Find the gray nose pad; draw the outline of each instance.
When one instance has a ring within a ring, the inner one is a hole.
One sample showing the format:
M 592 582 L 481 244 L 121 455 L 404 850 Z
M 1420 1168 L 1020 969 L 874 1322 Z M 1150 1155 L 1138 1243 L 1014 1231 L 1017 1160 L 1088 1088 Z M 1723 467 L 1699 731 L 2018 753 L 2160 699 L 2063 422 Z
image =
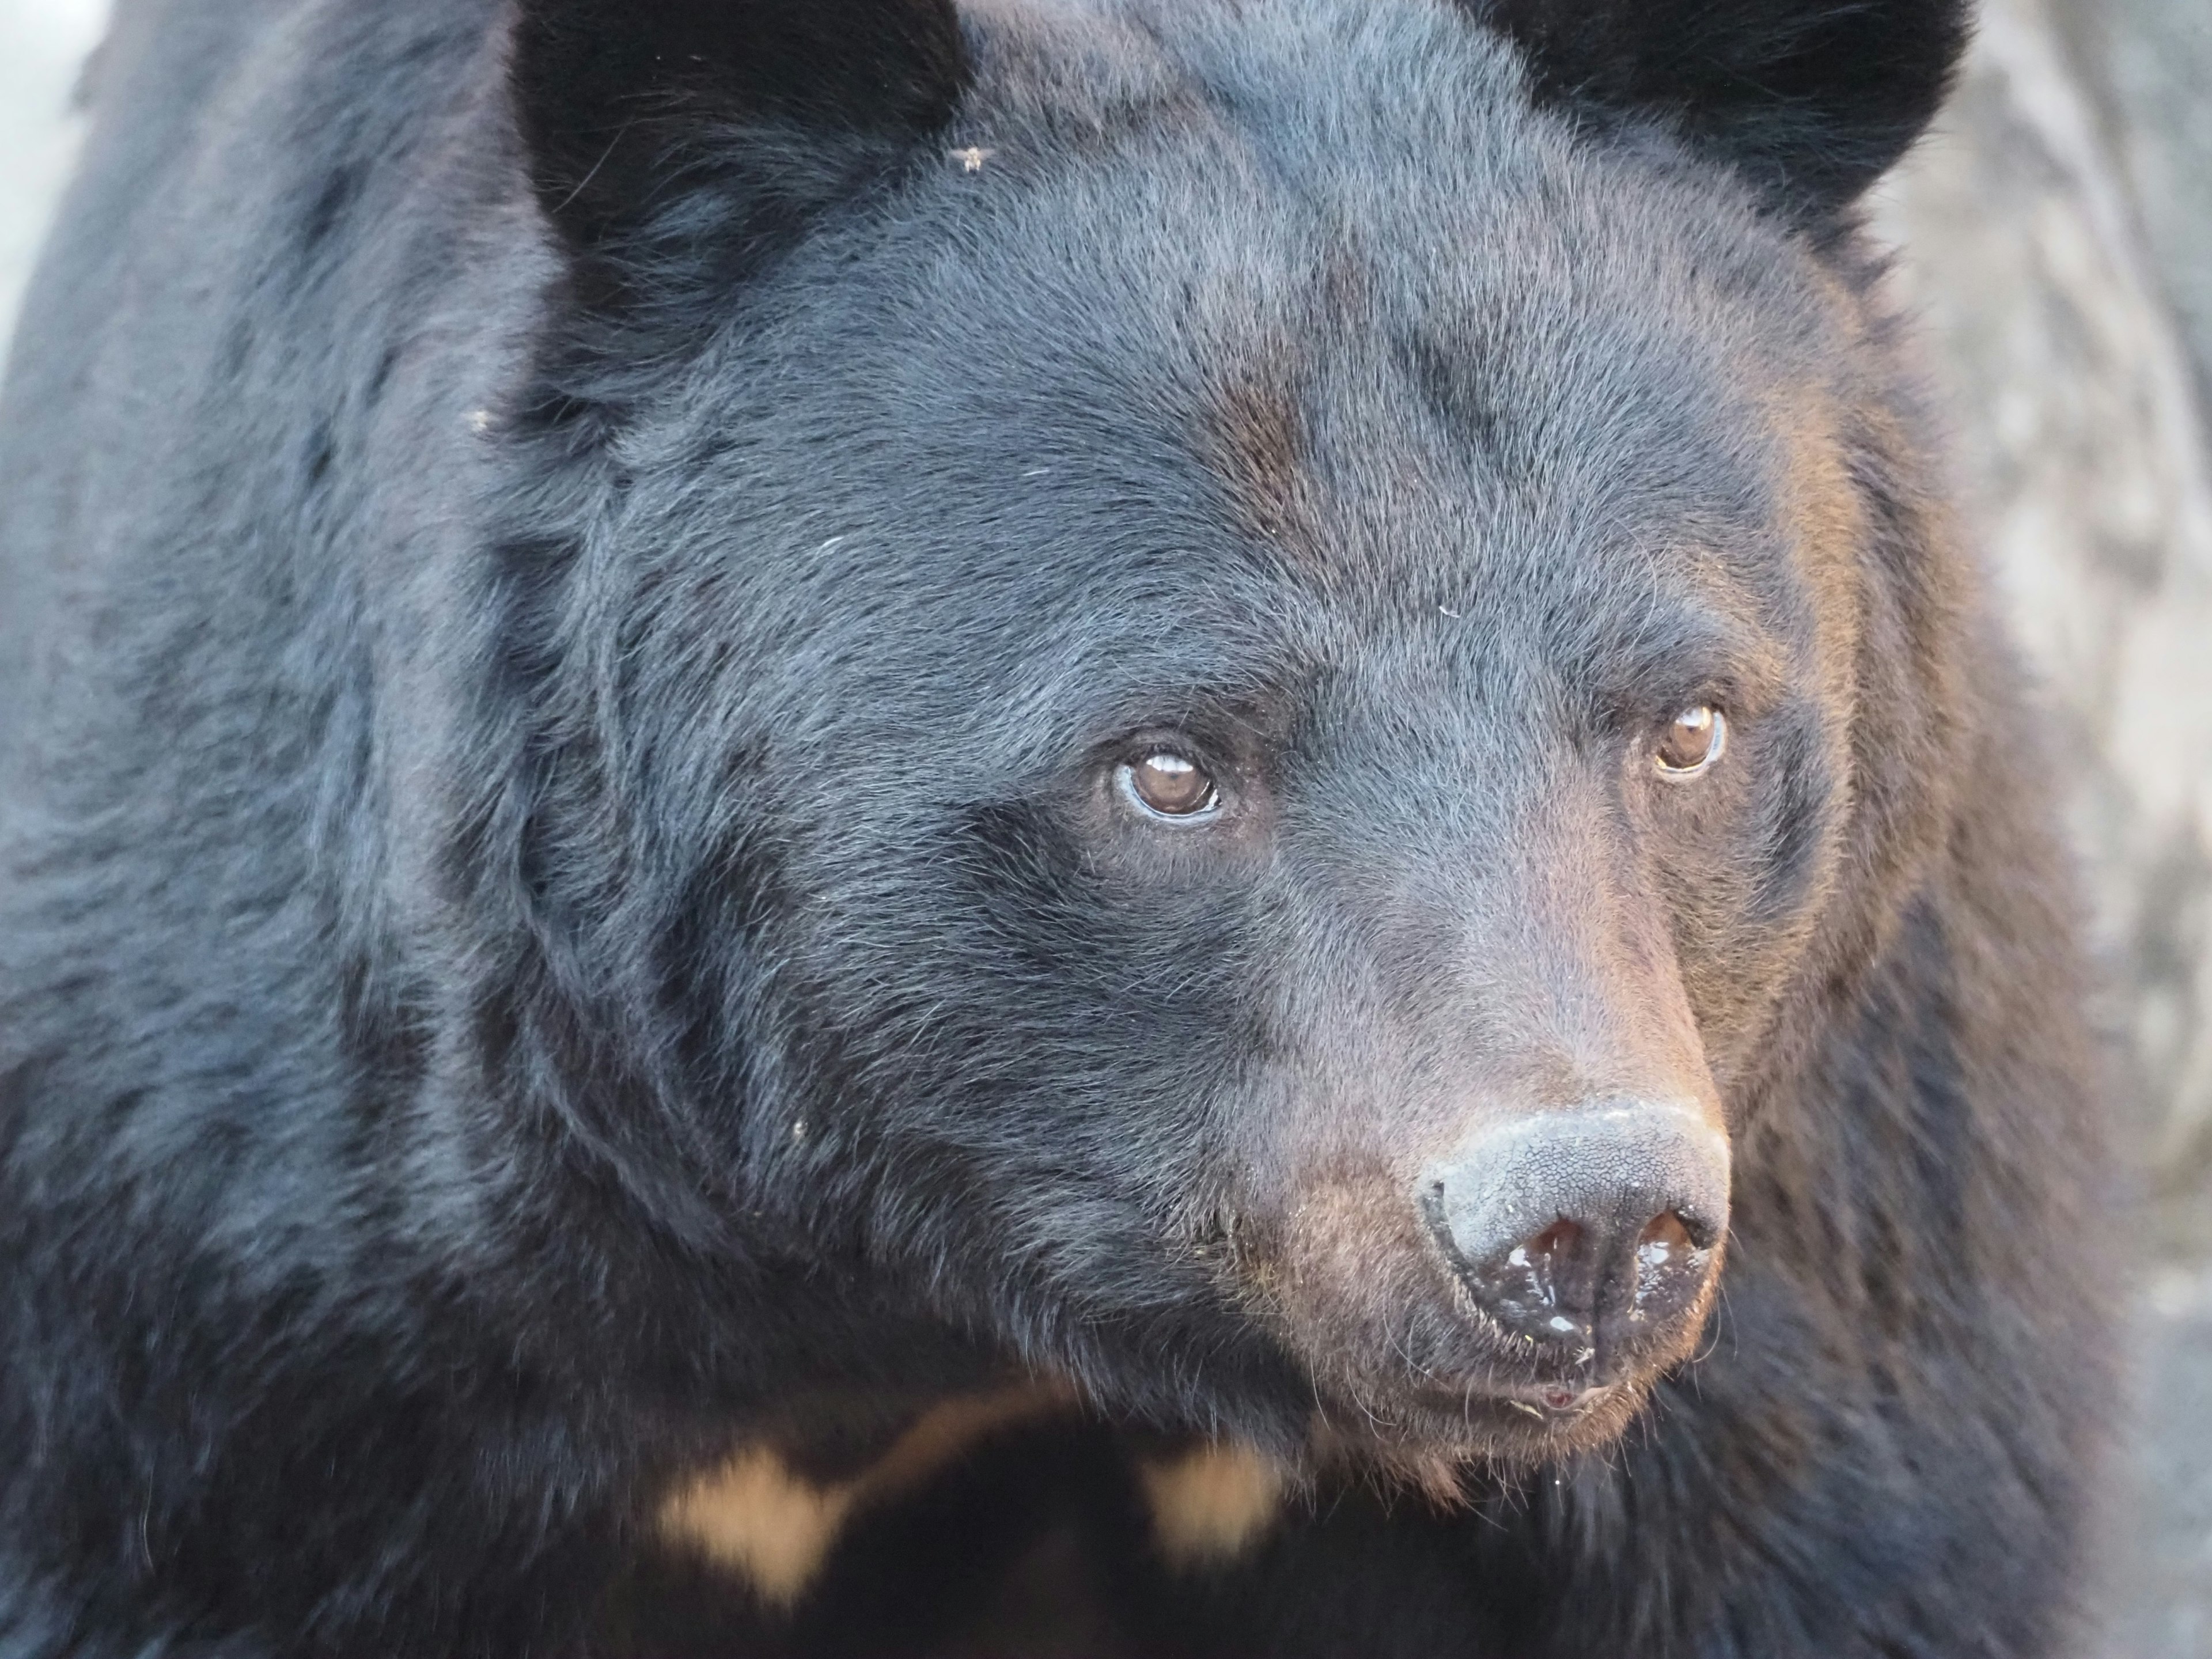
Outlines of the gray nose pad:
M 1726 1138 L 1689 1107 L 1669 1103 L 1625 1102 L 1519 1120 L 1491 1131 L 1425 1174 L 1422 1203 L 1430 1228 L 1477 1305 L 1502 1328 L 1577 1364 L 1668 1341 L 1702 1301 L 1728 1222 L 1729 1153 Z

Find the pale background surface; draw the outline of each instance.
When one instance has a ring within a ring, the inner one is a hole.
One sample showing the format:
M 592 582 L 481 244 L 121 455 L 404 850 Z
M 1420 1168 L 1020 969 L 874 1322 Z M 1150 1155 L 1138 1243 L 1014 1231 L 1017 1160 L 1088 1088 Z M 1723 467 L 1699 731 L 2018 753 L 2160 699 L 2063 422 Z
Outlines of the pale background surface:
M 2135 1387 L 2112 1413 L 2134 1426 L 2115 1515 L 2097 1659 L 2212 1659 L 2212 451 L 2204 421 L 2212 369 L 2212 0 L 1991 0 L 1973 59 L 1946 121 L 1877 204 L 1881 229 L 1907 249 L 1896 280 L 1928 327 L 1931 371 L 1956 428 L 1959 485 L 2073 757 L 2073 821 L 2090 879 L 2112 990 L 2103 1015 L 2115 1038 L 2130 1137 L 2150 1200 L 2146 1220 L 2126 1234 L 2149 1258 L 2136 1298 Z M 0 0 L 0 336 L 5 335 L 76 141 L 69 93 L 104 18 L 106 0 Z
M 9 332 L 53 198 L 64 185 L 74 158 L 79 121 L 69 117 L 71 94 L 79 66 L 98 38 L 107 9 L 106 0 L 0 0 L 0 338 Z

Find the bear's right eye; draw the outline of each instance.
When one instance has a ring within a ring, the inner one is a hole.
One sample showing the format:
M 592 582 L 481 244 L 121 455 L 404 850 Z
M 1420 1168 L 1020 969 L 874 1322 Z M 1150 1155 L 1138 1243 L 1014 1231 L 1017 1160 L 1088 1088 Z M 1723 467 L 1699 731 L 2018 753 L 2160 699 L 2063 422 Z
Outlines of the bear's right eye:
M 1160 750 L 1121 767 L 1119 775 L 1123 790 L 1142 811 L 1158 817 L 1183 820 L 1203 817 L 1219 809 L 1219 792 L 1212 776 L 1187 757 L 1170 750 Z

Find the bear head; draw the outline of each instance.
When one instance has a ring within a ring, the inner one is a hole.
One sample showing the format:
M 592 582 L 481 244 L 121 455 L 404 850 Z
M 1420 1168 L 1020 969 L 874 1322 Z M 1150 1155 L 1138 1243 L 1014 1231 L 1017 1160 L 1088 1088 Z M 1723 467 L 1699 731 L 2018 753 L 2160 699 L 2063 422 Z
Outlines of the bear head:
M 518 461 L 493 559 L 483 713 L 497 756 L 465 801 L 457 867 L 490 940 L 469 1050 L 490 1092 L 577 1144 L 709 1273 L 777 1271 L 830 1303 L 895 1309 L 1075 1385 L 1112 1414 L 1421 1472 L 1602 1444 L 1701 1340 L 1727 1245 L 1733 1160 L 1762 1097 L 1874 952 L 1936 829 L 1952 749 L 1954 586 L 1851 204 L 1930 117 L 1961 43 L 1960 8 L 1931 0 L 1637 4 L 1595 0 L 522 0 L 512 72 L 521 148 L 559 271 L 501 436 Z M 821 1318 L 822 1373 L 881 1376 L 870 1320 Z

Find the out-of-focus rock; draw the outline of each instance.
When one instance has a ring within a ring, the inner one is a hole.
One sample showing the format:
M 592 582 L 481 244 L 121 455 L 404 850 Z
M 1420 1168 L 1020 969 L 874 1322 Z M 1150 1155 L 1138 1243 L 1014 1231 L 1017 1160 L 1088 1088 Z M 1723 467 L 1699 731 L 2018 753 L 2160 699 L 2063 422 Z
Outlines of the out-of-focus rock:
M 2136 143 L 2147 175 L 2166 165 L 2201 112 L 2179 111 L 2172 135 L 2137 134 L 2083 69 L 2079 34 L 2116 23 L 2115 12 L 2212 14 L 2203 0 L 2134 0 L 2064 29 L 2041 0 L 1989 0 L 1977 44 L 1946 120 L 1879 198 L 1876 227 L 1905 250 L 1895 280 L 1923 322 L 1956 442 L 1961 495 L 2051 704 L 2114 993 L 2110 1012 L 2166 1220 L 2188 1230 L 2202 1205 L 2185 1201 L 2212 1139 L 2212 466 L 2192 356 L 2169 295 L 2195 283 L 2212 301 L 2212 266 L 2191 267 L 2183 254 L 2192 237 L 2212 252 L 2212 222 L 2172 232 L 2171 283 L 2117 143 Z M 2191 185 L 2212 202 L 2212 137 Z M 2136 46 L 2106 41 L 2100 63 L 2132 62 Z M 2212 80 L 2212 47 L 2198 52 L 2197 86 Z
M 2108 146 L 2130 186 L 2160 284 L 2192 349 L 2200 399 L 2212 394 L 2212 6 L 2203 0 L 2052 0 L 2055 18 L 2100 112 Z
M 2104 1589 L 2085 1650 L 2100 1659 L 2212 1659 L 2212 1431 L 2206 1365 L 2212 1353 L 2212 456 L 2203 413 L 2212 381 L 2212 0 L 1985 0 L 1982 31 L 1945 122 L 1878 198 L 1876 228 L 1903 250 L 1894 280 L 1924 325 L 1937 396 L 1950 416 L 1960 496 L 2051 708 L 2112 987 L 2108 1018 L 2166 1247 L 2197 1262 L 2159 1267 L 2136 1301 L 2134 1400 L 2113 1401 L 2114 1418 L 2131 1423 L 2112 1507 Z
M 0 0 L 0 357 L 11 335 L 18 303 L 52 208 L 75 160 L 80 122 L 67 118 L 72 86 L 82 59 L 93 48 L 105 23 L 109 0 Z

